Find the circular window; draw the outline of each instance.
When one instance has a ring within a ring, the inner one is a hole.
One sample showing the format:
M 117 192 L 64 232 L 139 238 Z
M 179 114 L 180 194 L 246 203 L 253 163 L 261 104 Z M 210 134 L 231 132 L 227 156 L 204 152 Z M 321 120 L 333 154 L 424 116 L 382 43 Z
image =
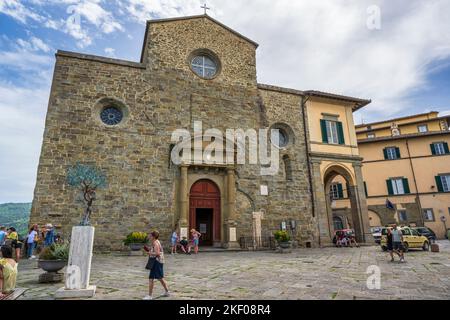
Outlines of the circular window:
M 288 144 L 289 140 L 287 135 L 285 131 L 284 133 L 284 130 L 278 129 L 279 131 L 279 141 L 278 146 L 281 147 L 286 147 Z
M 119 109 L 115 107 L 107 107 L 105 108 L 104 108 L 100 115 L 101 121 L 107 125 L 108 125 L 112 126 L 117 125 L 122 122 L 124 116 L 122 111 Z
M 201 55 L 197 55 L 192 58 L 191 63 L 191 67 L 194 72 L 199 76 L 205 79 L 211 79 L 215 77 L 217 75 L 218 71 L 218 64 L 215 60 L 215 59 L 208 55 L 202 54 Z
M 277 130 L 278 132 L 277 131 L 278 142 L 276 141 L 272 141 L 272 138 L 271 140 L 273 144 L 274 145 L 279 148 L 286 148 L 291 144 L 293 144 L 295 139 L 294 134 L 290 126 L 286 124 L 282 123 L 277 123 L 277 124 L 272 125 L 271 130 Z M 271 138 L 272 133 L 271 131 L 270 136 Z

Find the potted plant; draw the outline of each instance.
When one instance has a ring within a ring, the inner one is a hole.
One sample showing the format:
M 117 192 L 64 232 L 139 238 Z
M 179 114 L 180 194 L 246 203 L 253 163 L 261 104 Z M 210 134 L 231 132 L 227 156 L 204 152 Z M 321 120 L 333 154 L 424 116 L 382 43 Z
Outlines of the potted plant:
M 291 239 L 289 233 L 286 231 L 276 231 L 274 235 L 275 239 L 279 245 L 282 249 L 286 249 L 290 248 L 291 244 L 290 241 Z
M 139 251 L 143 249 L 144 245 L 148 243 L 148 236 L 146 233 L 142 232 L 133 232 L 128 235 L 124 241 L 125 245 L 130 247 L 131 251 Z
M 69 244 L 56 244 L 56 243 L 48 247 L 45 247 L 41 252 L 39 256 L 38 264 L 39 268 L 40 268 L 49 273 L 56 273 L 61 270 L 67 265 L 69 256 Z

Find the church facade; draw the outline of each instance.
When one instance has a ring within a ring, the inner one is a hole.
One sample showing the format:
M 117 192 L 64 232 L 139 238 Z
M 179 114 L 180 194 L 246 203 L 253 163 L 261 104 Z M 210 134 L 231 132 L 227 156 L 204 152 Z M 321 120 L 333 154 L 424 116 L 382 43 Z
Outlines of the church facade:
M 96 248 L 119 250 L 123 248 L 122 241 L 129 232 L 159 229 L 163 240 L 169 239 L 172 230 L 177 227 L 183 235 L 188 235 L 190 228 L 202 232 L 202 245 L 237 249 L 242 238 L 269 237 L 275 231 L 286 228 L 301 246 L 314 246 L 330 244 L 334 232 L 331 199 L 327 191 L 335 176 L 342 176 L 347 182 L 354 227 L 359 241 L 370 241 L 367 207 L 361 170 L 362 159 L 359 155 L 352 113 L 371 102 L 367 100 L 314 91 L 302 91 L 258 84 L 256 74 L 256 43 L 208 16 L 202 16 L 148 21 L 140 63 L 62 51 L 58 51 L 48 110 L 30 222 L 41 224 L 51 222 L 67 237 L 72 226 L 80 223 L 84 205 L 78 190 L 70 189 L 66 184 L 67 169 L 78 163 L 95 165 L 107 175 L 108 187 L 97 192 L 91 222 L 96 228 Z M 175 130 L 193 131 L 195 123 L 201 123 L 204 130 L 215 129 L 225 132 L 230 129 L 278 129 L 279 139 L 277 146 L 280 168 L 274 175 L 261 175 L 262 164 L 187 162 L 174 164 L 171 157 L 174 146 L 172 135 Z

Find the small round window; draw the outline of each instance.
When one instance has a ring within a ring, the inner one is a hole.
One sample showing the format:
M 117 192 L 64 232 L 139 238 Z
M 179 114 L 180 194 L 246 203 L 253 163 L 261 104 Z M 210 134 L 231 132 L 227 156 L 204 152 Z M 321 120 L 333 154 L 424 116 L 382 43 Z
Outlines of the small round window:
M 215 77 L 217 75 L 218 71 L 218 65 L 215 60 L 211 57 L 207 55 L 203 54 L 204 55 L 197 55 L 192 59 L 191 63 L 191 67 L 194 72 L 199 76 L 205 79 L 211 79 Z
M 274 130 L 278 130 L 278 142 L 277 144 L 274 140 L 274 145 L 275 145 L 280 148 L 283 148 L 287 146 L 289 142 L 289 139 L 287 134 L 283 129 L 277 128 L 272 129 Z
M 120 124 L 122 121 L 124 116 L 122 111 L 118 108 L 114 107 L 107 107 L 105 108 L 104 108 L 100 115 L 101 121 L 107 125 L 108 125 L 112 126 Z

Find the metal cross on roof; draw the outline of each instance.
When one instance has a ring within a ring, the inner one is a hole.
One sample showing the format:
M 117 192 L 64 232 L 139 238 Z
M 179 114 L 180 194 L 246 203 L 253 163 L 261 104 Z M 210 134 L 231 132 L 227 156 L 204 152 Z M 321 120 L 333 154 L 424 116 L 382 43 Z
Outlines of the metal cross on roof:
M 206 3 L 202 6 L 200 7 L 204 9 L 204 14 L 206 15 L 207 14 L 207 10 L 211 10 L 209 9 L 211 8 L 207 7 Z

